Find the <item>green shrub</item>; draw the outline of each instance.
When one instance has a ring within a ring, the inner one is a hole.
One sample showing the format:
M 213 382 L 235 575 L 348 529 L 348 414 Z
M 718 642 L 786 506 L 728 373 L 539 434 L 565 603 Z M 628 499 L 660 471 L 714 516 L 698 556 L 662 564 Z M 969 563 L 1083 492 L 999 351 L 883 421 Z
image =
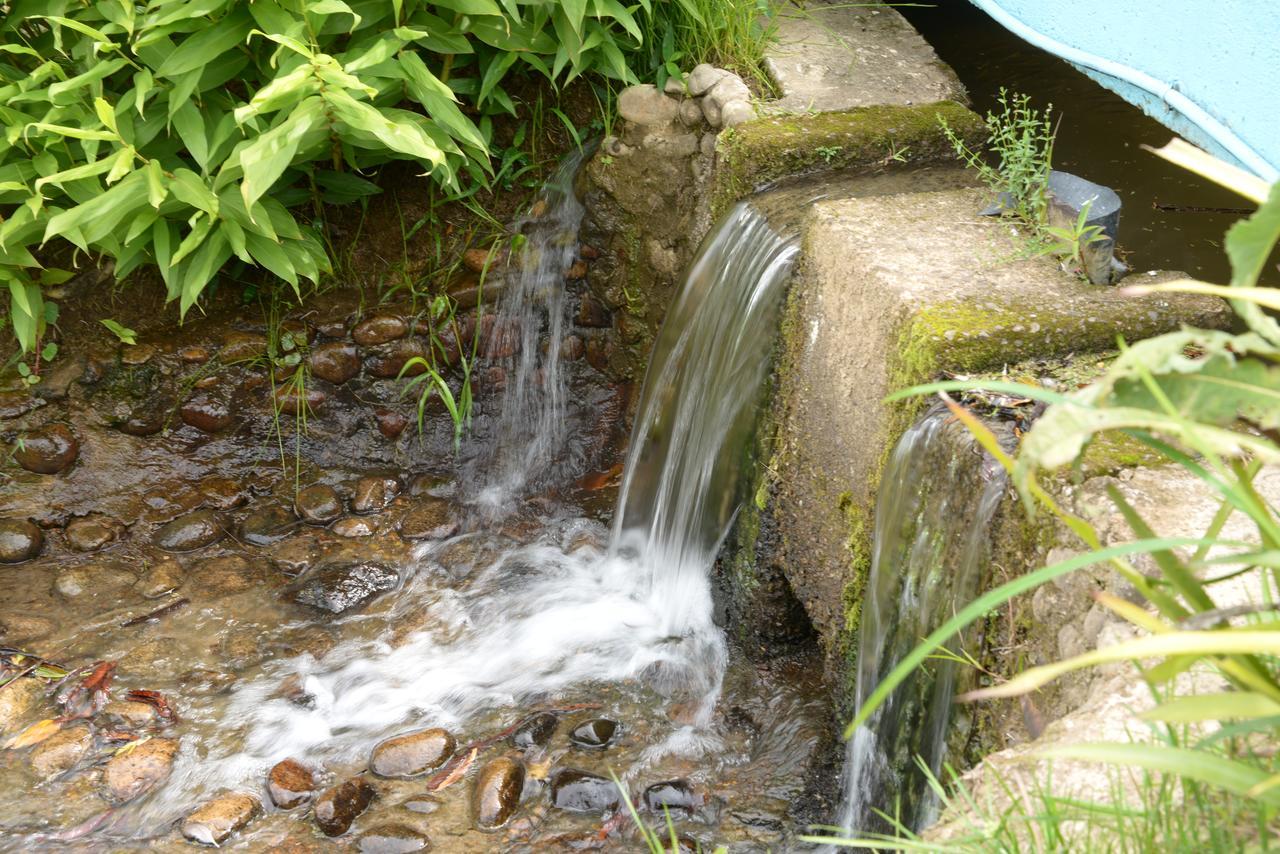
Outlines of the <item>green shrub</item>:
M 298 289 L 330 268 L 320 234 L 293 206 L 354 200 L 377 191 L 369 170 L 393 158 L 414 161 L 438 184 L 451 190 L 489 182 L 491 116 L 516 109 L 502 83 L 516 73 L 540 75 L 559 85 L 585 74 L 630 83 L 664 61 L 644 41 L 645 33 L 706 25 L 694 0 L 642 0 L 634 6 L 611 0 L 158 0 L 13 0 L 0 26 L 0 285 L 10 292 L 10 322 L 24 353 L 36 349 L 51 318 L 40 288 L 66 280 L 71 273 L 42 266 L 50 242 L 67 241 L 82 252 L 112 262 L 118 280 L 144 265 L 157 265 L 171 299 L 185 315 L 225 264 L 233 259 L 266 270 Z

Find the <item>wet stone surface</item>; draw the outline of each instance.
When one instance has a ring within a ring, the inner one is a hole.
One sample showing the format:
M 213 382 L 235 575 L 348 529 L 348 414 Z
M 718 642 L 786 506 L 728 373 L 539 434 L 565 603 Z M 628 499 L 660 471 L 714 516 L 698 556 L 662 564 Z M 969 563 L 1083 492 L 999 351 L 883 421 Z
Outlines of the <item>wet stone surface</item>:
M 170 521 L 155 531 L 151 539 L 155 545 L 168 551 L 177 552 L 185 552 L 205 547 L 222 539 L 226 532 L 224 520 L 216 511 L 205 509 L 196 511 Z
M 617 808 L 621 802 L 619 789 L 612 781 L 604 777 L 572 768 L 558 771 L 551 779 L 551 802 L 558 808 L 569 812 L 586 813 L 603 813 Z
M 295 511 L 302 520 L 312 525 L 327 525 L 341 516 L 343 512 L 342 500 L 335 489 L 327 485 L 317 484 L 299 491 L 295 500 Z
M 267 788 L 270 799 L 277 808 L 287 810 L 297 807 L 310 800 L 315 788 L 314 777 L 310 769 L 294 759 L 285 759 L 273 766 L 268 776 Z
M 279 541 L 290 535 L 297 528 L 298 522 L 293 512 L 284 506 L 274 505 L 255 510 L 242 520 L 240 526 L 240 535 L 243 540 L 252 545 L 263 546 Z
M 27 433 L 23 436 L 20 444 L 14 451 L 13 456 L 20 466 L 29 471 L 41 474 L 59 474 L 65 472 L 78 459 L 80 448 L 80 441 L 68 425 L 54 423 Z
M 444 539 L 454 534 L 458 529 L 458 523 L 455 517 L 452 505 L 446 500 L 436 498 L 426 497 L 418 500 L 400 519 L 399 528 L 401 535 L 407 539 Z
M 260 811 L 261 806 L 257 798 L 245 793 L 229 793 L 207 803 L 190 814 L 181 824 L 181 833 L 186 839 L 206 845 L 218 846 L 227 841 L 233 833 L 247 825 Z
M 427 835 L 406 825 L 389 823 L 376 826 L 362 833 L 357 841 L 357 847 L 361 854 L 407 854 L 413 852 L 426 850 L 432 846 Z
M 178 748 L 178 742 L 169 738 L 151 738 L 139 744 L 130 751 L 116 754 L 105 766 L 104 781 L 108 798 L 117 803 L 127 802 L 151 790 L 167 778 L 171 771 Z
M 506 823 L 518 808 L 525 781 L 526 773 L 524 765 L 517 760 L 507 757 L 500 757 L 487 763 L 477 775 L 473 790 L 472 807 L 477 826 L 482 829 L 495 829 Z
M 99 514 L 91 514 L 84 517 L 77 518 L 68 523 L 64 533 L 69 547 L 79 552 L 89 552 L 101 549 L 120 538 L 122 531 L 120 524 L 112 518 Z
M 331 564 L 317 567 L 308 573 L 292 592 L 293 601 L 336 614 L 343 613 L 359 607 L 377 595 L 395 587 L 399 581 L 399 575 L 395 570 L 380 564 L 364 562 Z
M 556 715 L 549 713 L 540 713 L 524 723 L 511 735 L 511 742 L 514 747 L 522 750 L 545 747 L 558 727 L 559 720 Z
M 438 767 L 453 754 L 456 745 L 453 735 L 439 727 L 400 735 L 379 743 L 373 750 L 370 761 L 370 769 L 376 776 L 392 778 L 407 778 L 420 775 Z
M 337 385 L 344 384 L 358 375 L 361 368 L 361 362 L 357 348 L 349 344 L 337 342 L 329 342 L 313 348 L 310 353 L 309 362 L 313 376 Z
M 594 719 L 580 724 L 572 730 L 570 737 L 571 742 L 577 747 L 592 750 L 600 750 L 609 747 L 619 736 L 619 727 L 616 721 L 605 719 Z
M 313 808 L 313 816 L 318 827 L 326 836 L 339 836 L 347 832 L 356 818 L 364 812 L 375 799 L 376 793 L 372 785 L 362 777 L 355 777 L 323 791 L 317 796 Z
M 0 523 L 0 563 L 12 564 L 27 561 L 38 555 L 44 543 L 44 536 L 40 528 L 29 520 L 3 519 Z

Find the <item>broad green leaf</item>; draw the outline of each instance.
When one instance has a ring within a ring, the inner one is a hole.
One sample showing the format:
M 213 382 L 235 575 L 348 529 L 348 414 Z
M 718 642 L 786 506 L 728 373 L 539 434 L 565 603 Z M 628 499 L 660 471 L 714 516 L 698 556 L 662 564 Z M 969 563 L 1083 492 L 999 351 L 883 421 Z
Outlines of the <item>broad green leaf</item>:
M 113 319 L 101 319 L 100 323 L 113 333 L 122 343 L 129 345 L 136 345 L 136 333 L 134 330 L 124 326 Z
M 84 140 L 114 141 L 118 138 L 114 132 L 86 129 L 62 125 L 58 125 L 41 122 L 33 122 L 26 126 L 26 130 L 35 129 L 63 136 Z
M 144 116 L 145 101 L 154 88 L 154 78 L 150 69 L 144 67 L 133 76 L 135 94 L 134 104 L 139 116 Z
M 129 219 L 138 206 L 146 204 L 147 196 L 147 182 L 141 171 L 134 171 L 116 184 L 87 202 L 52 216 L 47 222 L 42 244 L 55 236 L 64 237 L 84 249 L 111 232 Z
M 136 155 L 136 151 L 129 145 L 118 150 L 112 160 L 112 167 L 105 179 L 108 186 L 115 183 L 131 172 Z
M 488 154 L 488 148 L 477 128 L 462 112 L 457 105 L 453 92 L 429 71 L 418 54 L 406 51 L 401 53 L 399 60 L 410 86 L 410 92 L 427 110 L 431 118 L 439 123 L 455 138 Z
M 279 244 L 253 232 L 246 232 L 245 236 L 248 250 L 256 262 L 281 279 L 297 288 L 298 282 L 297 274 L 288 256 Z
M 314 68 L 309 62 L 305 62 L 288 72 L 277 77 L 256 92 L 248 104 L 236 108 L 234 112 L 235 121 L 240 125 L 252 116 L 265 114 L 289 107 L 318 90 L 319 86 L 314 74 Z
M 52 84 L 48 88 L 48 94 L 55 104 L 67 105 L 79 97 L 71 98 L 63 97 L 71 94 L 96 82 L 100 81 L 126 66 L 125 60 L 120 58 L 96 63 L 90 70 L 67 80 Z
M 1267 781 L 1268 775 L 1256 766 L 1217 755 L 1207 751 L 1150 744 L 1114 743 L 1054 746 L 1037 751 L 1036 756 L 1042 758 L 1101 762 L 1129 768 L 1138 767 L 1198 781 L 1243 796 L 1252 796 L 1271 805 L 1280 805 L 1280 790 L 1251 795 L 1252 789 Z
M 35 189 L 38 193 L 48 184 L 60 185 L 65 182 L 80 180 L 108 172 L 113 166 L 115 158 L 111 155 L 96 161 L 84 164 L 38 179 L 35 183 Z
M 190 222 L 190 228 L 187 234 L 179 244 L 170 261 L 172 267 L 177 267 L 190 255 L 196 252 L 198 248 L 204 244 L 205 240 L 212 228 L 213 219 L 199 212 Z
M 395 119 L 391 110 L 381 111 L 368 103 L 357 101 L 345 92 L 326 92 L 323 97 L 338 118 L 352 128 L 371 135 L 390 149 L 430 163 L 434 166 L 443 162 L 443 153 L 423 130 L 411 121 Z
M 153 208 L 158 209 L 167 196 L 166 183 L 159 160 L 153 159 L 147 163 L 146 171 L 148 186 L 148 202 Z
M 319 96 L 313 96 L 299 103 L 282 123 L 259 136 L 247 146 L 240 149 L 239 160 L 244 176 L 240 186 L 246 208 L 252 210 L 254 203 L 265 195 L 293 161 L 304 138 L 324 121 L 324 103 Z
M 185 317 L 186 312 L 194 305 L 208 283 L 231 255 L 229 243 L 221 230 L 214 230 L 191 257 L 183 280 L 180 305 L 180 316 Z
M 467 16 L 502 16 L 502 11 L 493 0 L 437 0 L 433 5 L 453 11 Z
M 178 46 L 154 71 L 155 75 L 172 79 L 178 76 L 198 69 L 210 63 L 226 52 L 237 48 L 244 42 L 252 29 L 253 20 L 246 8 L 238 6 L 212 26 L 200 30 L 182 41 Z
M 350 15 L 353 19 L 349 31 L 354 31 L 360 24 L 361 18 L 344 0 L 308 0 L 304 7 L 307 13 L 324 16 L 343 14 Z
M 565 16 L 568 23 L 577 34 L 581 36 L 583 29 L 583 22 L 586 15 L 587 0 L 561 0 L 559 7 Z
M 1271 186 L 1269 197 L 1252 216 L 1235 224 L 1228 230 L 1224 245 L 1232 267 L 1231 287 L 1236 288 L 1251 288 L 1255 286 L 1268 259 L 1280 238 L 1280 181 Z M 1280 323 L 1267 315 L 1256 305 L 1248 301 L 1232 300 L 1232 305 L 1253 331 L 1265 337 L 1273 344 L 1280 345 Z
M 172 123 L 188 152 L 203 172 L 207 170 L 209 155 L 208 137 L 204 119 L 199 108 L 192 102 L 186 101 L 172 115 Z
M 1280 701 L 1257 692 L 1229 691 L 1220 693 L 1197 694 L 1175 698 L 1139 715 L 1141 719 L 1176 723 L 1187 723 L 1260 718 L 1280 715 Z

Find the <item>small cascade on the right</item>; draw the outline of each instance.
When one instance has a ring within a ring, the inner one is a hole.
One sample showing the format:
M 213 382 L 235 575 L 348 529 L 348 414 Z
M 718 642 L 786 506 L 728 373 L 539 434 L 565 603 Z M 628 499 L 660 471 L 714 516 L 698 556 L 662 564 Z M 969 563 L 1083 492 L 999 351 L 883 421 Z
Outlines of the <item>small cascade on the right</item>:
M 863 592 L 859 625 L 855 708 L 860 707 L 884 677 L 925 637 L 974 597 L 990 551 L 989 528 L 1006 486 L 1005 472 L 946 407 L 933 407 L 902 436 L 886 466 L 877 497 L 871 567 Z M 937 803 L 920 763 L 937 776 L 945 756 L 957 673 L 955 662 L 938 660 L 916 670 L 849 739 L 843 775 L 843 799 L 838 824 L 848 836 L 893 832 L 881 813 L 914 832 L 934 819 Z

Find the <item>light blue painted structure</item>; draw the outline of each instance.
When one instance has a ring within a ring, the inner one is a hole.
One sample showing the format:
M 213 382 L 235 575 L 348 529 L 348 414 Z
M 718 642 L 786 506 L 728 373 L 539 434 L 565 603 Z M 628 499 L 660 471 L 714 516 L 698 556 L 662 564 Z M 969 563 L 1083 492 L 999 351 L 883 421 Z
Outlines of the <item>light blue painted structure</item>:
M 998 22 L 1031 43 L 1061 57 L 1187 139 L 1242 166 L 1269 181 L 1280 180 L 1280 0 L 986 0 L 970 0 Z

